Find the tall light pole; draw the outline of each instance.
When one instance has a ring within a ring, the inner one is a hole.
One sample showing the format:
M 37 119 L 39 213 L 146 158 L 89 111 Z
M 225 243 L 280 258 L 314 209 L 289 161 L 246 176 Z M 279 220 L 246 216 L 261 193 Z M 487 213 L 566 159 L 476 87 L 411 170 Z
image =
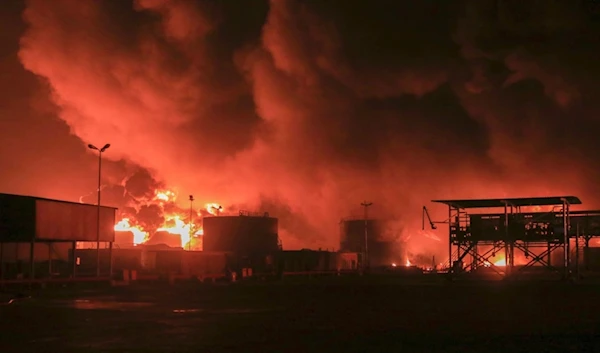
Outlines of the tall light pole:
M 368 214 L 368 207 L 372 205 L 374 203 L 365 201 L 360 204 L 364 207 L 364 223 L 365 221 L 364 228 L 364 246 L 365 260 L 364 258 L 365 263 L 365 267 L 368 267 Z
M 190 207 L 189 227 L 189 237 L 188 250 L 191 250 L 191 247 L 193 232 L 192 226 L 193 222 L 193 203 L 194 199 L 193 195 L 189 195 Z
M 97 277 L 100 277 L 100 224 L 101 202 L 101 175 L 102 157 L 102 153 L 106 151 L 110 146 L 107 142 L 101 149 L 91 144 L 88 144 L 88 148 L 94 150 L 98 151 L 98 178 L 97 201 L 97 226 L 96 230 L 97 246 L 97 264 L 96 273 Z

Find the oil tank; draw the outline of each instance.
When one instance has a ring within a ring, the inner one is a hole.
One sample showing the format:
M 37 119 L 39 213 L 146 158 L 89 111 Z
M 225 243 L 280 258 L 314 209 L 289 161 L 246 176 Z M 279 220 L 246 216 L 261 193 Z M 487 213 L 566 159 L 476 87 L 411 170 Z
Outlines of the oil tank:
M 366 224 L 368 246 L 369 262 L 371 267 L 388 266 L 392 263 L 400 263 L 404 260 L 400 242 L 394 239 L 398 235 L 390 234 L 392 227 L 390 221 L 383 220 L 369 219 Z M 365 219 L 347 219 L 341 221 L 340 252 L 361 253 L 365 251 Z
M 241 215 L 239 216 L 223 216 L 205 217 L 203 220 L 203 250 L 211 252 L 231 252 L 235 254 L 244 256 L 268 254 L 279 250 L 278 227 L 278 219 L 266 216 L 249 216 Z
M 133 232 L 129 231 L 115 231 L 115 240 L 114 245 L 120 248 L 122 248 L 133 247 L 134 243 L 134 236 Z
M 182 248 L 181 240 L 181 236 L 178 234 L 173 234 L 166 231 L 157 231 L 150 237 L 146 243 L 148 245 L 156 245 L 163 244 L 169 247 L 178 248 Z

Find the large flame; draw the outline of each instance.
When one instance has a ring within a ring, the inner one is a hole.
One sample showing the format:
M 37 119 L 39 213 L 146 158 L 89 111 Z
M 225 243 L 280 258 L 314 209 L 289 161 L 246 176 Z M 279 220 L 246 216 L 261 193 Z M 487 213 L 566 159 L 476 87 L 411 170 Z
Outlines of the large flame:
M 165 231 L 171 234 L 179 235 L 181 239 L 181 246 L 184 248 L 189 248 L 190 242 L 193 236 L 196 236 L 204 234 L 201 229 L 194 230 L 194 225 L 189 223 L 187 225 L 178 214 L 166 220 L 168 221 L 164 222 L 168 224 L 174 222 L 174 226 L 164 226 L 158 229 L 158 231 Z
M 174 202 L 176 198 L 176 194 L 173 191 L 169 190 L 155 190 L 155 199 L 160 201 L 167 202 Z
M 188 249 L 196 248 L 197 241 L 203 234 L 203 229 L 194 222 L 190 222 L 190 214 L 186 211 L 182 210 L 179 212 L 164 214 L 164 224 L 156 230 L 180 236 L 181 242 L 181 247 Z M 133 245 L 138 245 L 143 244 L 150 239 L 150 234 L 134 219 L 130 216 L 120 219 L 114 226 L 115 231 L 131 232 L 134 236 Z M 155 194 L 154 199 L 149 203 L 153 204 L 157 203 L 162 206 L 168 203 L 174 203 L 177 198 L 177 194 L 171 190 L 155 190 Z M 223 207 L 216 203 L 209 203 L 205 205 L 204 212 L 192 209 L 192 215 L 196 221 L 200 220 L 203 214 L 219 215 L 223 211 Z M 186 224 L 185 218 L 188 220 Z
M 148 233 L 135 226 L 131 226 L 129 218 L 124 218 L 117 223 L 114 228 L 115 231 L 128 231 L 134 234 L 134 245 L 137 245 L 143 243 L 148 240 Z
M 503 257 L 500 258 L 492 262 L 486 261 L 485 260 L 484 265 L 485 267 L 489 267 L 493 264 L 494 266 L 501 267 L 505 267 L 506 265 L 506 259 Z
M 211 214 L 217 216 L 222 212 L 223 212 L 223 208 L 221 205 L 214 203 L 209 203 L 205 205 L 206 211 Z
M 502 258 L 498 260 L 493 263 L 496 267 L 497 266 L 501 267 L 506 266 L 506 259 L 504 258 Z

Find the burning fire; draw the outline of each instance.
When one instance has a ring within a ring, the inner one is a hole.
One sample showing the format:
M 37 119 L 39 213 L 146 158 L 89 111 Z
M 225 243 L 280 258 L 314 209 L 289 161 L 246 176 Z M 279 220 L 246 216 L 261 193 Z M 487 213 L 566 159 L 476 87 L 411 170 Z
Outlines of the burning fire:
M 412 265 L 412 264 L 409 259 L 407 259 L 405 265 L 407 267 L 413 266 Z
M 161 201 L 165 202 L 174 201 L 176 196 L 174 192 L 170 190 L 156 190 L 155 193 L 155 199 Z
M 131 225 L 129 218 L 124 218 L 116 224 L 114 228 L 115 231 L 129 231 L 133 233 L 134 237 L 134 245 L 137 245 L 143 243 L 148 240 L 148 233 L 142 230 L 137 227 Z
M 203 229 L 193 223 L 187 223 L 183 220 L 189 217 L 189 213 L 182 210 L 179 213 L 164 214 L 164 224 L 156 230 L 180 236 L 181 242 L 181 246 L 185 249 L 190 247 L 192 239 L 203 235 Z M 143 244 L 150 239 L 150 234 L 131 217 L 124 217 L 115 224 L 114 231 L 133 232 L 133 244 L 138 245 Z M 170 190 L 156 190 L 154 198 L 150 203 L 158 203 L 162 206 L 167 203 L 174 203 L 178 195 Z M 205 204 L 204 214 L 218 215 L 224 210 L 221 205 L 214 203 Z M 203 212 L 196 210 L 191 214 L 197 218 L 202 217 Z
M 504 258 L 502 258 L 494 262 L 494 265 L 497 266 L 506 266 L 506 259 Z
M 503 257 L 493 262 L 493 265 L 498 267 L 502 267 L 506 266 L 506 259 Z M 485 261 L 484 266 L 486 267 L 490 267 L 492 263 Z
M 181 237 L 181 246 L 184 248 L 188 247 L 190 244 L 192 233 L 194 226 L 190 224 L 186 224 L 185 222 L 181 220 L 180 216 L 177 215 L 172 218 L 167 220 L 165 223 L 173 223 L 174 221 L 174 226 L 168 227 L 163 226 L 156 231 L 165 231 L 171 234 L 178 235 Z M 193 236 L 203 235 L 202 228 L 193 233 Z
M 223 209 L 221 205 L 214 203 L 209 203 L 205 205 L 206 211 L 211 214 L 217 216 L 223 211 Z

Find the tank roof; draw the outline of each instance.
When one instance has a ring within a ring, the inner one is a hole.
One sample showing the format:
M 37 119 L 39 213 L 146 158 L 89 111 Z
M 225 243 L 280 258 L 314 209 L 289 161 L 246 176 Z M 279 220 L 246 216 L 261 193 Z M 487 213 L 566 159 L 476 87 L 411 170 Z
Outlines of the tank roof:
M 250 218 L 255 219 L 259 218 L 272 219 L 276 219 L 276 217 L 269 216 L 269 215 L 270 214 L 266 213 L 265 214 L 241 215 L 216 215 L 206 216 L 203 218 L 208 219 L 213 219 L 217 218 L 228 219 L 239 219 Z

